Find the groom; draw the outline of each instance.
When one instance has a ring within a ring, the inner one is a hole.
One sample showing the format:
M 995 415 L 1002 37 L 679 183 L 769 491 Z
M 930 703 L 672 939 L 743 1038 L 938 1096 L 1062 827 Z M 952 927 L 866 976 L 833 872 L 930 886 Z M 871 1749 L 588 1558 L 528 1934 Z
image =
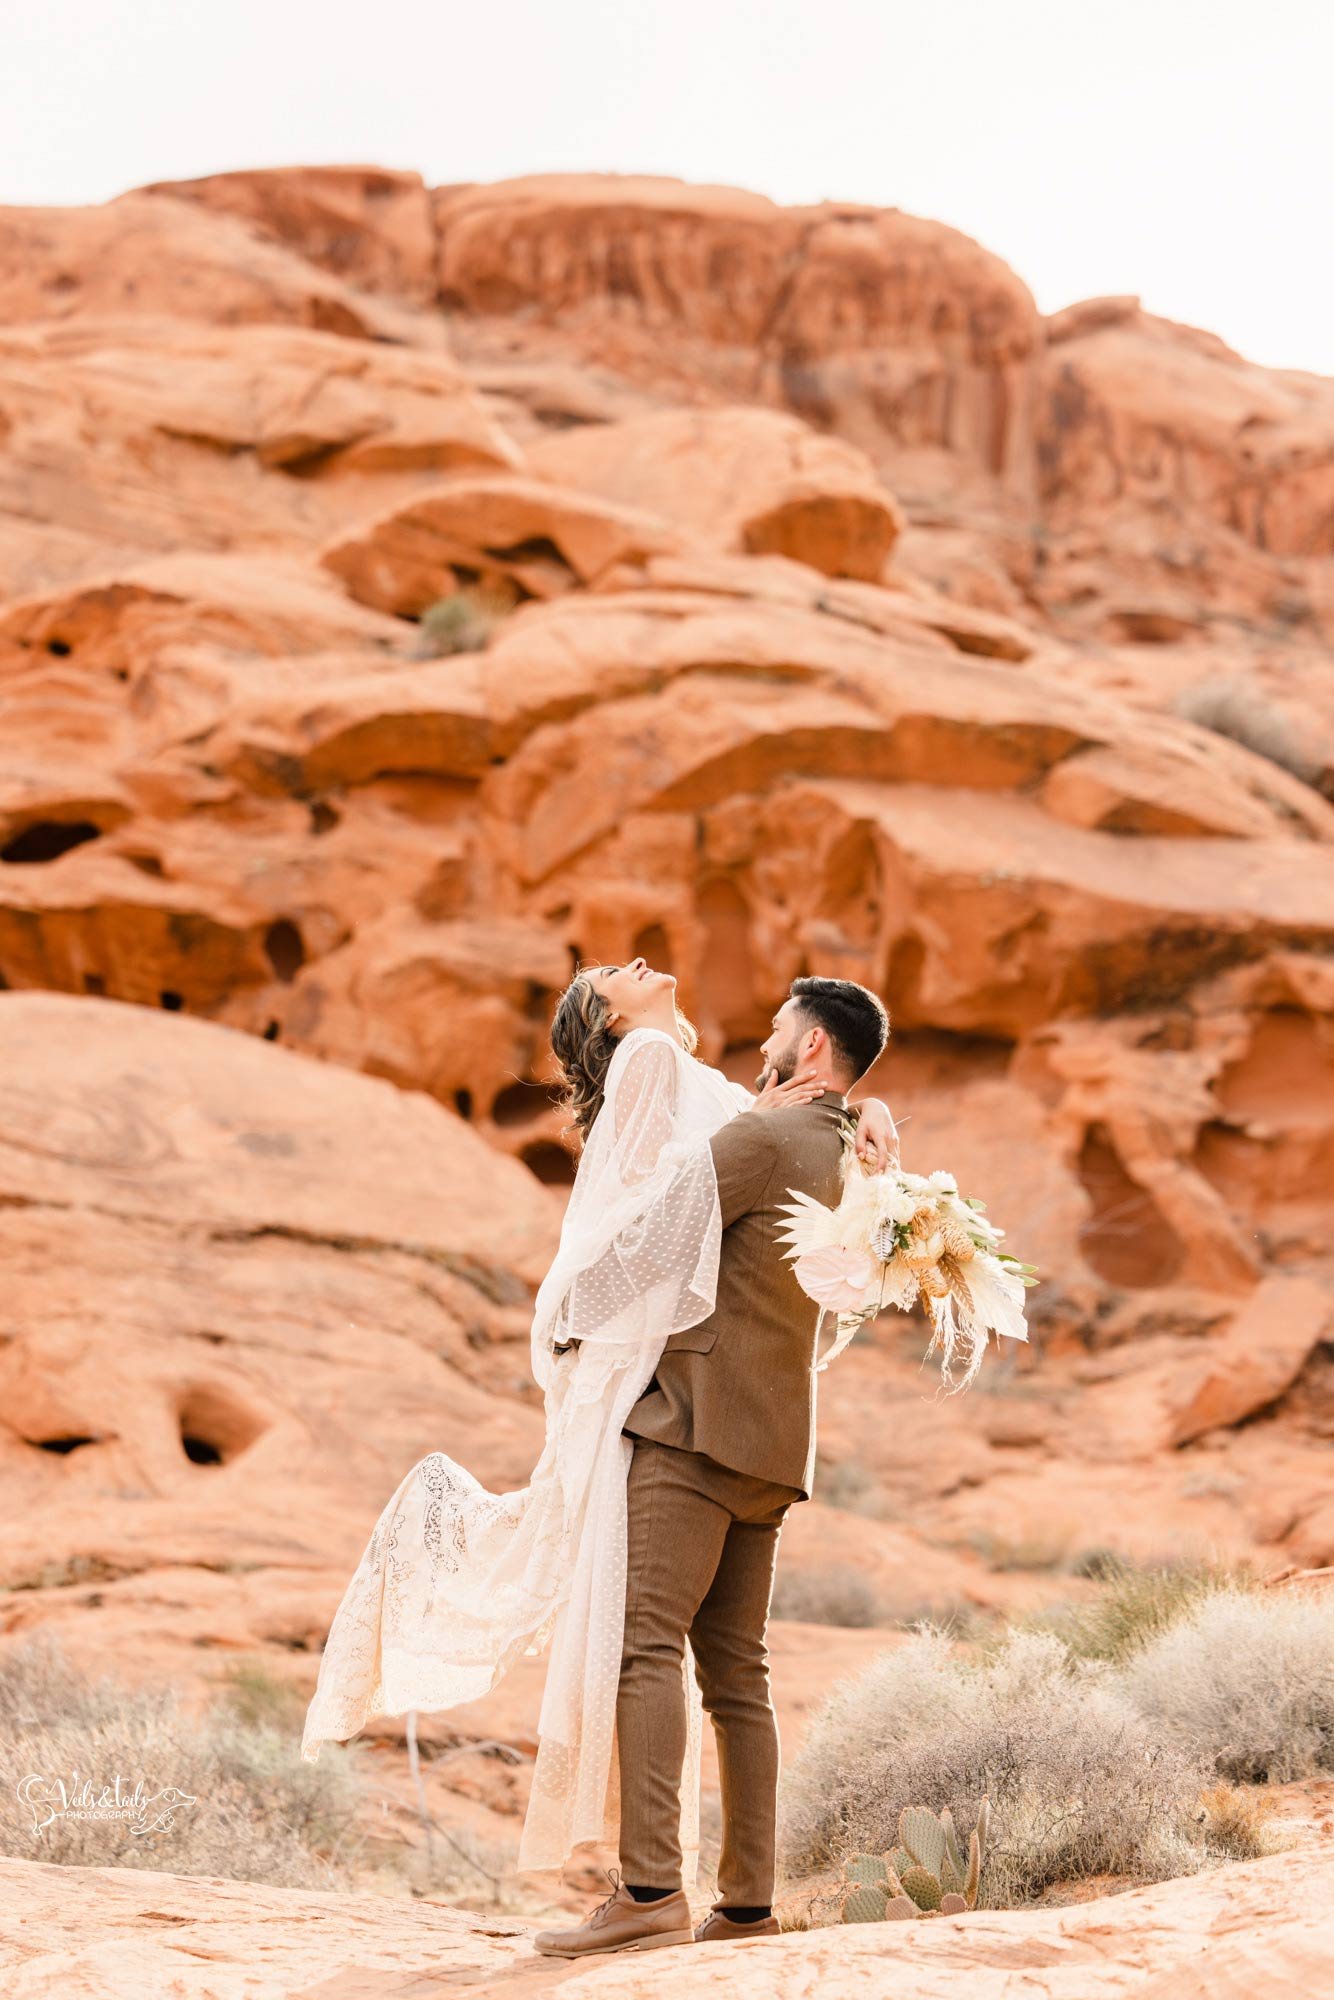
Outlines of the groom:
M 874 993 L 849 981 L 805 976 L 795 982 L 763 1047 L 764 1082 L 812 1070 L 826 1093 L 808 1104 L 728 1121 L 711 1139 L 724 1227 L 715 1308 L 708 1320 L 668 1337 L 656 1373 L 623 1426 L 635 1443 L 628 1484 L 628 1588 L 617 1710 L 621 1872 L 612 1894 L 579 1928 L 537 1935 L 537 1950 L 564 1956 L 772 1934 L 779 1739 L 769 1686 L 765 1638 L 779 1532 L 789 1505 L 811 1497 L 815 1451 L 817 1308 L 800 1288 L 782 1251 L 780 1206 L 796 1188 L 831 1206 L 839 1200 L 848 1091 L 879 1057 L 889 1035 L 886 1011 Z M 682 1885 L 679 1813 L 686 1735 L 684 1640 L 688 1634 L 717 1740 L 723 1821 L 716 1906 L 696 1929 Z

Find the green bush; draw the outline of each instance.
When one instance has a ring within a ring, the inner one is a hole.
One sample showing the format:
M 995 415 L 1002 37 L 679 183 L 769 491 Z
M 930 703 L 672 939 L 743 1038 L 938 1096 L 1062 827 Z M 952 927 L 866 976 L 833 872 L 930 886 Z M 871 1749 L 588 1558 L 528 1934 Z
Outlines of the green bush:
M 438 600 L 424 610 L 419 619 L 418 656 L 439 657 L 483 650 L 499 625 L 515 606 L 513 596 L 495 589 L 485 589 L 479 586 L 467 586 Z

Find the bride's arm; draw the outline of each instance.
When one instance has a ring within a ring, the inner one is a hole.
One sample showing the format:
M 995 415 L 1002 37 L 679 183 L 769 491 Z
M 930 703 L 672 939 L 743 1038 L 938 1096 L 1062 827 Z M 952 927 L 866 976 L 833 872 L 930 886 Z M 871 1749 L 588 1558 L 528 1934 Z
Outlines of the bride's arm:
M 879 1099 L 871 1098 L 849 1107 L 857 1116 L 856 1152 L 859 1158 L 871 1171 L 880 1172 L 899 1163 L 899 1138 L 896 1126 L 887 1106 Z
M 870 1171 L 880 1172 L 899 1163 L 899 1136 L 892 1116 L 887 1106 L 879 1099 L 871 1098 L 849 1107 L 857 1118 L 856 1153 Z M 743 1085 L 729 1082 L 729 1087 L 735 1096 L 738 1113 L 759 1109 L 780 1108 L 786 1104 L 811 1101 L 815 1093 L 808 1089 L 795 1093 L 800 1087 L 794 1084 L 769 1088 L 758 1096 L 746 1090 Z

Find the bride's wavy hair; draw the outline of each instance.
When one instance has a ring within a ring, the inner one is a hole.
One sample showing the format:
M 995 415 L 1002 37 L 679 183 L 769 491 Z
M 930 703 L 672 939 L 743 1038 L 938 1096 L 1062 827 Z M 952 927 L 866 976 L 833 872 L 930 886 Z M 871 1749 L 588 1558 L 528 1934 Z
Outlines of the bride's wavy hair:
M 570 982 L 557 1003 L 551 1031 L 551 1047 L 557 1068 L 561 1107 L 572 1121 L 565 1129 L 576 1132 L 582 1145 L 603 1105 L 606 1077 L 619 1040 L 609 1023 L 610 1007 L 582 972 Z M 698 1043 L 698 1030 L 677 1006 L 676 1019 L 685 1048 L 692 1054 Z

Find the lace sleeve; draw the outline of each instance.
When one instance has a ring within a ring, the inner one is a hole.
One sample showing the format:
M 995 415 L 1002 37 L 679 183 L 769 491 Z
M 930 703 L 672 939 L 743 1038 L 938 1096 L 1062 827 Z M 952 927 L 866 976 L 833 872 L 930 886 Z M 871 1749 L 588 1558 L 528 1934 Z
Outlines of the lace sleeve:
M 678 1063 L 668 1042 L 656 1038 L 643 1041 L 628 1054 L 603 1114 L 614 1120 L 616 1146 L 620 1159 L 620 1178 L 627 1187 L 640 1186 L 654 1175 L 665 1146 L 673 1140 L 679 1092 Z
M 711 1130 L 687 1112 L 684 1067 L 690 1060 L 669 1035 L 638 1029 L 626 1038 L 613 1060 L 604 1102 L 585 1145 L 556 1260 L 539 1295 L 535 1330 L 540 1339 L 638 1346 L 698 1323 L 713 1309 L 721 1228 L 716 1178 L 709 1142 Z M 542 1357 L 535 1339 L 535 1370 Z

